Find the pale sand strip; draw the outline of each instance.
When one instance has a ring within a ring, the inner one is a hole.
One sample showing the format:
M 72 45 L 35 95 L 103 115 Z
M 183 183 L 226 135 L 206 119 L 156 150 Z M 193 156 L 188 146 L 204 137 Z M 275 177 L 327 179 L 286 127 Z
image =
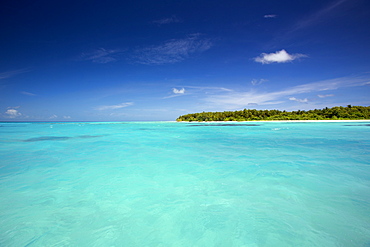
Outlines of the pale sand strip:
M 370 122 L 370 120 L 262 120 L 260 121 L 244 121 L 247 122 Z

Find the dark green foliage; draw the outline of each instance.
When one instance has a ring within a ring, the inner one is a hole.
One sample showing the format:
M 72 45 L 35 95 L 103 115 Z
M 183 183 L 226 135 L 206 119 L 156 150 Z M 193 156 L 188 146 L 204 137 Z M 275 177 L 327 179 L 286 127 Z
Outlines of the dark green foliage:
M 264 110 L 246 109 L 239 111 L 211 112 L 206 112 L 189 114 L 178 117 L 176 121 L 197 121 L 201 122 L 206 121 L 246 121 L 269 120 L 359 120 L 370 119 L 370 107 L 348 105 L 347 107 L 338 107 L 301 111 L 301 110 L 289 112 L 277 110 Z

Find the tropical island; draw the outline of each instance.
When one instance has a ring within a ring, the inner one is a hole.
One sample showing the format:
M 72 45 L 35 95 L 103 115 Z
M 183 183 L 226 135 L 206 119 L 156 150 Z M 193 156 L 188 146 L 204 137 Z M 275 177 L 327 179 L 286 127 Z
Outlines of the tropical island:
M 349 105 L 345 107 L 340 106 L 336 107 L 310 110 L 306 111 L 302 110 L 287 112 L 289 111 L 271 110 L 265 110 L 247 109 L 236 111 L 212 112 L 193 113 L 180 116 L 175 120 L 179 122 L 184 121 L 192 122 L 193 121 L 203 122 L 212 121 L 257 121 L 290 120 L 366 120 L 370 119 L 370 106 L 353 106 Z

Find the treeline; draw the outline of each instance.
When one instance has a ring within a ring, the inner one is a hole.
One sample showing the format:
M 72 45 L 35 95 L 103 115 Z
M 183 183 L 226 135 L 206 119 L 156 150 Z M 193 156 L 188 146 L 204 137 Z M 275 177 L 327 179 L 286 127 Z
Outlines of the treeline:
M 177 121 L 197 121 L 201 122 L 206 121 L 247 121 L 270 120 L 359 120 L 370 119 L 370 106 L 365 107 L 363 106 L 353 106 L 349 105 L 346 107 L 342 107 L 342 106 L 330 108 L 319 109 L 304 111 L 299 110 L 290 112 L 277 110 L 264 110 L 246 109 L 238 111 L 210 112 L 195 113 L 191 114 L 183 115 L 177 118 Z

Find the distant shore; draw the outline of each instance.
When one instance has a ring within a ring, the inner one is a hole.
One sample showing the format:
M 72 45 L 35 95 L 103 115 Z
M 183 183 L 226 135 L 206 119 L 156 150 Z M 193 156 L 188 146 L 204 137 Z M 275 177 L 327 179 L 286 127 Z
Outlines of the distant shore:
M 369 120 L 259 120 L 241 121 L 178 121 L 179 123 L 183 122 L 188 123 L 219 123 L 224 122 L 229 123 L 233 123 L 252 122 L 370 122 L 370 118 Z M 175 121 L 168 121 L 171 122 L 177 122 Z
M 277 110 L 265 110 L 247 109 L 235 111 L 213 112 L 192 113 L 180 116 L 175 120 L 180 121 L 206 121 L 204 122 L 213 121 L 236 121 L 240 122 L 247 121 L 315 121 L 332 121 L 345 120 L 343 121 L 352 120 L 359 120 L 370 119 L 370 106 L 357 106 L 347 105 L 346 107 L 340 106 L 329 108 L 317 109 L 305 111 L 304 110 L 290 111 L 292 112 Z

